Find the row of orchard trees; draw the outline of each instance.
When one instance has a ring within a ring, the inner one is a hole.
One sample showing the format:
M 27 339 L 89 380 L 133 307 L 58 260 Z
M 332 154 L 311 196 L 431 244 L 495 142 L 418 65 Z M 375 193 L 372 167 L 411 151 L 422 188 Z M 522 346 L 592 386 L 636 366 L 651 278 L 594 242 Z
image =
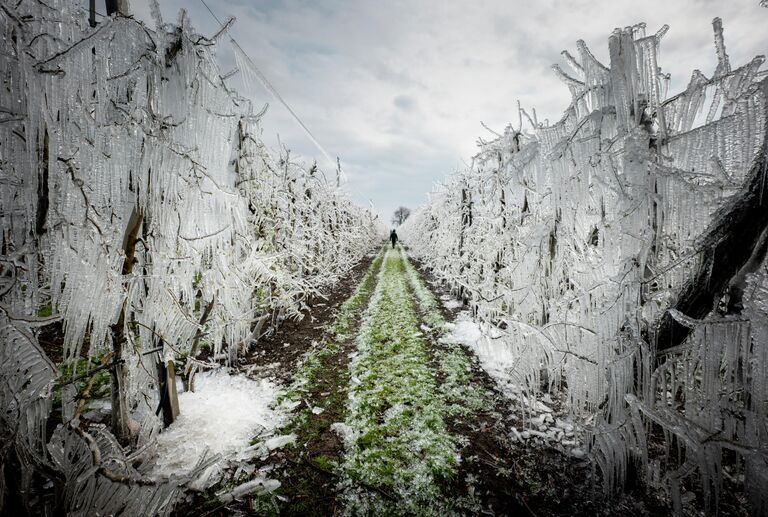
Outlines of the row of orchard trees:
M 150 29 L 131 17 L 110 16 L 91 28 L 87 14 L 75 2 L 26 0 L 0 5 L 2 95 L 0 99 L 0 418 L 0 474 L 8 460 L 21 469 L 18 493 L 27 493 L 36 471 L 61 484 L 68 508 L 85 508 L 109 481 L 109 491 L 98 495 L 122 493 L 103 513 L 117 513 L 129 505 L 153 515 L 171 492 L 158 496 L 145 484 L 135 484 L 136 473 L 125 459 L 115 472 L 100 463 L 109 454 L 123 454 L 104 429 L 96 439 L 79 419 L 81 406 L 72 403 L 72 386 L 59 387 L 59 369 L 38 342 L 39 333 L 59 328 L 64 360 L 98 354 L 111 369 L 113 433 L 123 445 L 146 443 L 161 426 L 154 413 L 158 400 L 154 350 L 167 359 L 191 353 L 206 343 L 217 357 L 223 350 L 230 361 L 285 318 L 298 317 L 310 297 L 328 287 L 353 266 L 383 234 L 373 216 L 327 184 L 315 166 L 307 170 L 291 161 L 287 152 L 271 153 L 260 140 L 259 114 L 223 81 L 215 61 L 217 39 L 194 34 L 183 11 L 175 25 L 162 22 L 155 4 L 156 27 Z M 48 421 L 54 399 L 62 399 L 63 423 L 51 437 Z M 10 466 L 0 478 L 0 509 L 7 476 L 13 475 Z M 105 476 L 82 475 L 98 468 Z
M 686 90 L 672 98 L 665 95 L 669 77 L 661 73 L 657 60 L 660 41 L 667 28 L 647 36 L 643 24 L 614 32 L 609 39 L 610 67 L 603 66 L 580 41 L 578 59 L 564 52 L 570 72 L 554 67 L 572 93 L 572 101 L 561 120 L 550 126 L 520 110 L 532 128 L 524 133 L 510 127 L 491 141 L 482 141 L 470 167 L 449 177 L 399 231 L 414 253 L 467 300 L 479 319 L 503 334 L 492 342 L 504 356 L 516 357 L 512 374 L 522 391 L 535 392 L 542 386 L 563 386 L 572 412 L 595 417 L 590 439 L 591 455 L 601 470 L 609 493 L 622 485 L 629 466 L 634 464 L 649 481 L 660 480 L 680 511 L 682 479 L 698 477 L 706 506 L 715 504 L 723 481 L 722 465 L 729 457 L 735 469 L 744 468 L 755 515 L 768 511 L 764 487 L 768 485 L 768 359 L 765 258 L 766 138 L 768 80 L 761 80 L 762 55 L 739 69 L 730 68 L 719 19 L 714 20 L 718 66 L 711 78 L 695 71 Z M 680 456 L 649 456 L 647 443 L 650 436 L 665 437 L 668 449 L 684 451 Z

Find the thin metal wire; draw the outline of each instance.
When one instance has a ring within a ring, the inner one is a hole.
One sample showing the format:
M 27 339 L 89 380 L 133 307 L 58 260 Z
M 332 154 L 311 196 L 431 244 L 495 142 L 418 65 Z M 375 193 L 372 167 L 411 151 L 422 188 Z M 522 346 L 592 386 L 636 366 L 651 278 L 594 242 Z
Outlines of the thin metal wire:
M 283 98 L 277 90 L 230 33 L 228 28 L 225 28 L 231 43 L 242 55 L 247 60 L 247 64 L 251 67 L 253 72 L 265 88 L 282 104 L 305 133 L 310 140 L 321 153 L 328 160 L 329 164 L 338 164 L 319 142 L 308 128 Z M 205 0 L 200 0 L 201 2 L 215 20 L 221 26 L 225 26 L 209 6 Z

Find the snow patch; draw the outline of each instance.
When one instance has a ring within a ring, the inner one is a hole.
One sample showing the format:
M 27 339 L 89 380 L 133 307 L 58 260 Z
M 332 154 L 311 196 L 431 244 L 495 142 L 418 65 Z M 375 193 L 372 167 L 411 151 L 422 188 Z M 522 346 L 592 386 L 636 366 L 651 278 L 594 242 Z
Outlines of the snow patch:
M 207 448 L 210 454 L 220 454 L 223 460 L 237 457 L 238 453 L 247 450 L 251 441 L 255 436 L 271 432 L 285 422 L 286 417 L 285 408 L 273 409 L 280 389 L 276 383 L 267 379 L 253 380 L 241 375 L 230 376 L 222 370 L 197 374 L 195 381 L 195 392 L 184 392 L 179 395 L 180 415 L 157 439 L 157 460 L 151 475 L 158 478 L 179 475 L 191 471 Z
M 463 303 L 461 301 L 457 300 L 451 298 L 447 300 L 441 299 L 443 306 L 447 309 L 452 310 L 459 309 L 463 307 Z

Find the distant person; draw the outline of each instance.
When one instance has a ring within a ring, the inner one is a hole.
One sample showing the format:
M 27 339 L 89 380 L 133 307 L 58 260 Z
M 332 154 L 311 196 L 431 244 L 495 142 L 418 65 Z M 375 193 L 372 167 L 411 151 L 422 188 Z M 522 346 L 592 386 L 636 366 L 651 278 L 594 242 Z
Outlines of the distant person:
M 398 240 L 398 237 L 396 231 L 393 229 L 392 228 L 390 235 L 390 240 L 392 244 L 392 245 L 393 250 Z

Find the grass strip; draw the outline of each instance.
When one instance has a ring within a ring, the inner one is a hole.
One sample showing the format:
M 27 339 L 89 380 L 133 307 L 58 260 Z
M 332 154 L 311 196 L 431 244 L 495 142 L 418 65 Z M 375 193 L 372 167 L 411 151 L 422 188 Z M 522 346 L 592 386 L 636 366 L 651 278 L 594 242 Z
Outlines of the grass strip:
M 406 515 L 433 515 L 452 505 L 440 488 L 455 474 L 459 460 L 457 439 L 448 432 L 444 420 L 447 408 L 430 363 L 430 356 L 405 273 L 404 261 L 398 252 L 390 250 L 386 254 L 378 283 L 356 342 L 360 353 L 350 364 L 351 381 L 347 425 L 353 431 L 347 442 L 347 452 L 342 468 L 344 478 L 341 483 L 347 514 Z M 375 492 L 365 487 L 378 487 Z
M 347 341 L 353 337 L 356 323 L 361 313 L 374 290 L 383 261 L 384 256 L 381 252 L 373 261 L 353 293 L 342 305 L 334 322 L 327 330 L 330 336 L 328 340 L 316 346 L 307 354 L 298 367 L 293 382 L 280 397 L 279 402 L 299 402 L 312 390 L 317 380 L 324 374 L 323 365 L 326 359 L 340 351 L 340 343 Z M 340 385 L 345 386 L 346 382 Z
M 426 325 L 430 328 L 436 344 L 432 351 L 442 373 L 443 381 L 442 391 L 449 409 L 449 413 L 453 416 L 464 416 L 480 410 L 487 406 L 488 402 L 482 389 L 472 382 L 472 363 L 470 355 L 463 349 L 461 345 L 452 340 L 445 326 L 445 321 L 441 313 L 439 303 L 431 291 L 425 285 L 421 276 L 416 270 L 401 248 L 400 254 L 409 283 L 417 301 L 422 318 Z

